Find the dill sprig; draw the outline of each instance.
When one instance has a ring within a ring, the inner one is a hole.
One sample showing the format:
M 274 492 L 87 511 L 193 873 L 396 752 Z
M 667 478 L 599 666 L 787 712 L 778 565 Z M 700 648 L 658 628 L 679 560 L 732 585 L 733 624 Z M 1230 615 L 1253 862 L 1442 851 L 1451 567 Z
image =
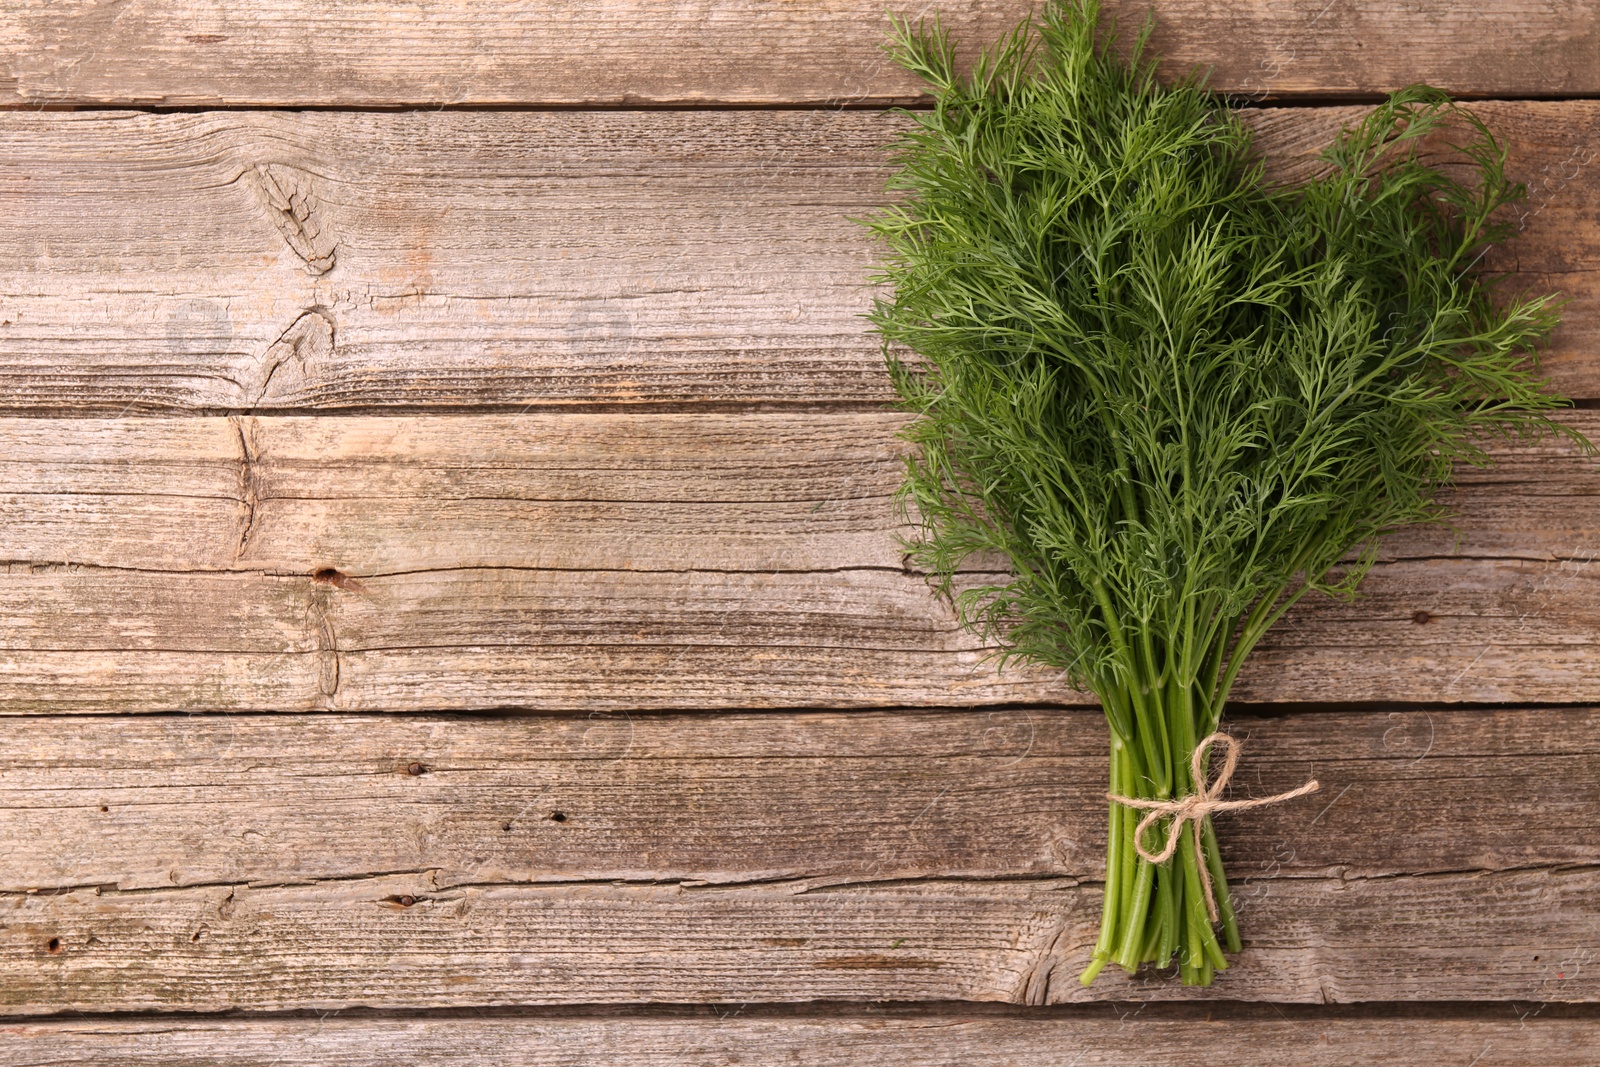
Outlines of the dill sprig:
M 933 108 L 915 113 L 895 148 L 897 204 L 867 222 L 889 251 L 877 281 L 889 290 L 871 312 L 904 405 L 915 414 L 903 501 L 921 529 L 908 550 L 953 600 L 962 622 L 1007 656 L 1049 665 L 1099 697 L 1112 732 L 1111 793 L 1154 800 L 1192 795 L 1190 753 L 1217 724 L 1240 667 L 1266 630 L 1309 591 L 1351 597 L 1386 531 L 1443 517 L 1435 498 L 1457 462 L 1485 465 L 1493 438 L 1552 432 L 1589 445 L 1547 414 L 1564 402 L 1543 390 L 1532 355 L 1558 318 L 1551 296 L 1491 301 L 1491 280 L 1474 269 L 1486 249 L 1509 234 L 1497 211 L 1524 194 L 1505 174 L 1505 148 L 1479 119 L 1426 86 L 1399 91 L 1326 149 L 1322 174 L 1294 187 L 1269 183 L 1241 120 L 1197 78 L 1163 85 L 1145 54 L 1150 22 L 1123 54 L 1099 24 L 1096 0 L 1058 0 L 958 75 L 951 42 L 938 26 L 896 24 L 895 57 L 932 87 Z M 1104 917 L 1086 983 L 1107 963 L 1168 965 L 1176 953 L 1184 982 L 1205 985 L 1241 945 L 1212 831 L 1160 867 L 1136 856 L 1133 811 L 1112 804 Z M 1007 561 L 1007 579 L 970 587 L 961 567 L 975 557 Z M 1221 942 L 1197 890 L 1200 862 L 1217 885 Z

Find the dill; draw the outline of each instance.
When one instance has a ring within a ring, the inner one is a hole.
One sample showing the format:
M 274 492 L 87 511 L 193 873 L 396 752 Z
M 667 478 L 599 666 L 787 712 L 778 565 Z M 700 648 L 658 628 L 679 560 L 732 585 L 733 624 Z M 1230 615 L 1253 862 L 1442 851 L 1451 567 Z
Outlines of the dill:
M 897 203 L 866 222 L 888 248 L 871 322 L 882 337 L 895 387 L 915 418 L 902 501 L 921 528 L 908 550 L 956 605 L 961 621 L 1008 657 L 1049 665 L 1098 696 L 1111 729 L 1110 792 L 1140 799 L 1182 798 L 1197 791 L 1188 762 L 1198 740 L 1215 730 L 1240 667 L 1266 631 L 1308 592 L 1353 596 L 1385 531 L 1443 517 L 1435 498 L 1457 462 L 1484 465 L 1493 438 L 1552 432 L 1590 446 L 1547 414 L 1564 402 L 1542 390 L 1532 355 L 1558 318 L 1553 297 L 1491 300 L 1492 280 L 1473 270 L 1485 249 L 1510 235 L 1496 211 L 1524 194 L 1505 174 L 1505 149 L 1476 117 L 1426 86 L 1399 91 L 1325 150 L 1323 174 L 1293 187 L 1269 183 L 1239 117 L 1194 78 L 1163 85 L 1145 54 L 1150 22 L 1122 54 L 1099 21 L 1097 0 L 1056 0 L 958 75 L 950 40 L 937 25 L 897 23 L 893 53 L 931 86 L 932 110 L 917 111 L 895 147 Z M 1241 943 L 1212 828 L 1159 867 L 1139 858 L 1132 839 L 1139 812 L 1112 804 L 1103 920 L 1085 985 L 1107 964 L 1177 966 L 1185 984 L 1207 984 Z M 1007 579 L 972 588 L 960 568 L 975 557 L 1006 560 Z M 1197 890 L 1200 863 L 1216 883 L 1220 934 Z

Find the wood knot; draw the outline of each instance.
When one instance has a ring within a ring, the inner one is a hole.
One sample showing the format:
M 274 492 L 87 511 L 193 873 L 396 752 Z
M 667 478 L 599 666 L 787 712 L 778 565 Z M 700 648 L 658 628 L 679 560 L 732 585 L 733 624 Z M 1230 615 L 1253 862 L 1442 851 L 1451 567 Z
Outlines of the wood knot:
M 252 167 L 259 199 L 288 245 L 303 262 L 308 274 L 324 275 L 336 265 L 337 239 L 324 224 L 318 201 L 312 191 L 312 176 L 300 168 L 278 163 L 258 163 Z
M 257 376 L 258 380 L 249 399 L 250 406 L 300 403 L 308 383 L 316 376 L 318 367 L 332 356 L 335 344 L 335 327 L 331 314 L 323 307 L 312 307 L 297 317 L 272 343 L 261 357 Z

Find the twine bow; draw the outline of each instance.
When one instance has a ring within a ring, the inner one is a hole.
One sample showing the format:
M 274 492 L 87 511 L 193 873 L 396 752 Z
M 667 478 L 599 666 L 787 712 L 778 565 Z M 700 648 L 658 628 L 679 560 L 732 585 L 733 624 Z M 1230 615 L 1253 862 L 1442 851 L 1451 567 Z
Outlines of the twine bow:
M 1177 851 L 1185 822 L 1191 826 L 1198 870 L 1210 919 L 1214 922 L 1219 918 L 1211 879 L 1202 848 L 1202 823 L 1213 812 L 1241 810 L 1285 801 L 1320 790 L 1320 784 L 1314 779 L 1293 790 L 1266 797 L 1235 801 L 1219 800 L 1237 765 L 1240 749 L 1239 742 L 1221 731 L 1209 735 L 1197 745 L 1191 757 L 1192 779 L 1196 786 L 1195 793 L 1176 800 L 1154 800 L 1131 798 L 1109 793 L 1108 800 L 1147 812 L 1135 828 L 1134 843 L 1138 856 L 1153 864 L 1162 864 Z M 1164 848 L 1158 853 L 1148 852 L 1143 843 L 1144 834 L 1157 820 L 1170 815 L 1172 820 Z M 1204 782 L 1204 759 L 1211 746 L 1218 742 L 1228 749 L 1223 765 L 1209 785 Z

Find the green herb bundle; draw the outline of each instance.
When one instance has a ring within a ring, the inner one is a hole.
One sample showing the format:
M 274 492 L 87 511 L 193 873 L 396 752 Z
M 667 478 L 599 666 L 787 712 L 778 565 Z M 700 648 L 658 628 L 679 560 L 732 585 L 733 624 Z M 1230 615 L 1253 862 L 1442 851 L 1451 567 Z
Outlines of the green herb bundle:
M 1203 790 L 1190 766 L 1198 741 L 1214 731 L 1241 666 L 1266 630 L 1309 591 L 1349 597 L 1374 560 L 1376 538 L 1395 527 L 1441 517 L 1434 499 L 1457 461 L 1484 465 L 1490 438 L 1550 431 L 1584 442 L 1545 414 L 1562 402 L 1541 390 L 1530 352 L 1556 322 L 1550 298 L 1494 302 L 1474 267 L 1489 244 L 1508 236 L 1495 211 L 1523 194 L 1504 174 L 1504 149 L 1477 119 L 1426 87 L 1401 91 L 1326 149 L 1324 174 L 1292 188 L 1268 183 L 1239 117 L 1195 80 L 1164 86 L 1143 54 L 1149 24 L 1124 56 L 1100 28 L 1095 0 L 1062 0 L 984 55 L 967 78 L 958 75 L 950 42 L 937 28 L 898 26 L 896 58 L 931 84 L 933 109 L 915 112 L 897 147 L 899 203 L 867 223 L 889 248 L 879 280 L 890 292 L 871 313 L 904 404 L 916 414 L 904 499 L 922 528 L 910 552 L 953 599 L 963 622 L 1008 656 L 1051 666 L 1098 696 L 1111 729 L 1110 793 L 1136 800 L 1179 800 Z M 1141 811 L 1111 802 L 1103 921 L 1085 984 L 1107 964 L 1178 966 L 1185 984 L 1207 984 L 1241 943 L 1210 819 L 1163 864 L 1141 859 L 1134 833 Z M 963 564 L 1006 561 L 1007 579 L 975 587 Z M 1202 866 L 1213 884 L 1220 937 L 1204 899 Z M 1423 157 L 1445 139 L 1444 169 Z

